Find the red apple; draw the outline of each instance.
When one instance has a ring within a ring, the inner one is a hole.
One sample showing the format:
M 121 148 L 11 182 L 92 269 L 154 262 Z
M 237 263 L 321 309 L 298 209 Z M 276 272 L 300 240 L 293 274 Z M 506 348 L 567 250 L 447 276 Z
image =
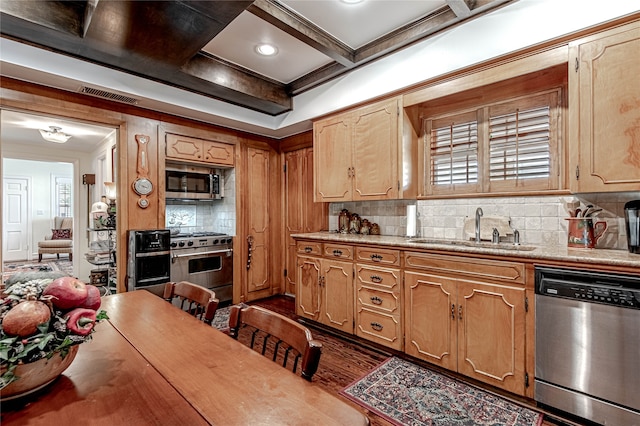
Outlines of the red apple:
M 4 317 L 2 321 L 2 326 L 3 330 L 7 335 L 25 337 L 36 334 L 38 325 L 50 321 L 51 313 L 49 307 L 45 304 L 39 301 L 23 301 L 12 308 Z
M 44 296 L 52 296 L 51 301 L 56 308 L 63 310 L 67 310 L 79 306 L 87 299 L 88 293 L 87 286 L 85 283 L 74 277 L 65 276 L 56 279 L 46 287 L 43 293 Z
M 87 284 L 86 286 L 88 293 L 87 297 L 85 301 L 78 306 L 81 308 L 86 308 L 96 310 L 100 307 L 101 303 L 101 296 L 100 291 L 97 287 L 93 285 Z

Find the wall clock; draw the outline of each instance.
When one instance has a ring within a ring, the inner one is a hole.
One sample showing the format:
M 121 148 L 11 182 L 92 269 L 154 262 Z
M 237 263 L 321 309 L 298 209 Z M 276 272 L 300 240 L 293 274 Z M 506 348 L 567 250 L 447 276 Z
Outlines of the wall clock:
M 137 171 L 138 176 L 132 185 L 134 192 L 140 196 L 137 203 L 140 208 L 147 208 L 149 205 L 149 201 L 147 197 L 153 190 L 153 185 L 148 176 L 149 167 L 148 166 L 148 160 L 147 147 L 150 139 L 149 136 L 143 135 L 135 135 L 135 138 L 138 144 Z

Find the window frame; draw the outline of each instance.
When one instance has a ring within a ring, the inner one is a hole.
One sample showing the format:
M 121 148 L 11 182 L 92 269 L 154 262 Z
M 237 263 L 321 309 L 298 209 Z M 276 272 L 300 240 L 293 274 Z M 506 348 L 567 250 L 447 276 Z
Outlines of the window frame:
M 422 153 L 422 178 L 423 198 L 452 195 L 476 195 L 480 194 L 493 195 L 528 192 L 545 192 L 559 190 L 562 159 L 563 124 L 564 102 L 563 97 L 564 91 L 562 85 L 550 89 L 494 101 L 465 110 L 449 111 L 445 113 L 423 118 Z M 490 180 L 490 138 L 489 131 L 490 115 L 511 110 L 518 108 L 523 110 L 549 103 L 549 176 L 542 178 L 497 180 Z M 477 119 L 478 173 L 478 184 L 434 184 L 431 179 L 432 171 L 431 132 L 441 123 L 454 122 L 461 117 L 468 117 L 474 113 Z

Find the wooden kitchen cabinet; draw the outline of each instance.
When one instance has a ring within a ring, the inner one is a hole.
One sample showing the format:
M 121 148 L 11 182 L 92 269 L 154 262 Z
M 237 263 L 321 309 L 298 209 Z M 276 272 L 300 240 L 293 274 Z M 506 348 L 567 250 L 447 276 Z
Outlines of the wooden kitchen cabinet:
M 298 255 L 297 266 L 297 278 L 298 284 L 296 295 L 297 314 L 350 334 L 353 334 L 353 284 L 354 268 L 352 260 L 347 260 L 341 255 L 330 254 L 334 258 L 318 257 L 312 257 L 305 254 L 316 254 L 313 243 L 298 242 L 298 252 L 306 255 Z
M 640 23 L 638 21 L 578 40 L 569 44 L 569 135 L 571 191 L 578 192 L 637 191 L 640 186 L 640 84 L 637 79 L 640 67 Z
M 398 158 L 401 147 L 401 139 L 399 135 L 400 103 L 399 97 L 380 102 L 318 121 L 314 123 L 314 173 L 315 201 L 327 202 L 398 199 L 401 177 L 399 171 Z
M 249 301 L 270 296 L 272 292 L 271 259 L 272 259 L 271 240 L 272 224 L 270 220 L 270 211 L 272 200 L 270 196 L 270 190 L 272 185 L 271 172 L 271 158 L 272 154 L 269 150 L 251 147 L 247 148 L 246 162 L 247 166 L 245 171 L 247 188 L 245 200 L 246 206 L 246 219 L 247 223 L 246 246 L 247 253 L 246 262 L 246 300 Z
M 313 198 L 313 148 L 305 148 L 289 152 L 284 154 L 285 174 L 285 228 L 287 249 L 285 261 L 285 292 L 292 295 L 296 293 L 296 271 L 297 245 L 295 240 L 291 238 L 291 234 L 315 232 L 328 229 L 328 203 L 314 203 Z
M 234 145 L 228 144 L 175 134 L 166 133 L 166 159 L 171 160 L 183 160 L 214 165 L 229 166 L 234 166 Z
M 481 259 L 473 259 L 417 253 L 407 253 L 408 269 L 404 274 L 405 353 L 514 393 L 524 396 L 527 383 L 526 358 L 526 298 L 524 282 L 524 266 L 514 262 L 504 262 Z M 479 266 L 486 261 L 486 269 Z M 521 265 L 522 274 L 512 272 L 520 270 Z M 438 266 L 430 269 L 429 264 Z
M 399 267 L 400 251 L 374 248 L 357 247 L 356 253 L 356 292 L 355 335 L 397 350 L 402 350 L 403 343 L 402 330 L 401 286 L 402 282 L 401 271 Z M 381 266 L 382 265 L 398 265 L 394 268 Z

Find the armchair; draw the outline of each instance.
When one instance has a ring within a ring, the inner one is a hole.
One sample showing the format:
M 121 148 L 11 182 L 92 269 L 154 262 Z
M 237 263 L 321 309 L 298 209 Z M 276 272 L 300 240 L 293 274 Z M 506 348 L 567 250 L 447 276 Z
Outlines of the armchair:
M 45 240 L 38 242 L 38 262 L 41 262 L 43 254 L 56 254 L 59 260 L 60 253 L 67 253 L 69 256 L 69 260 L 72 261 L 73 249 L 72 231 L 73 227 L 73 217 L 55 217 L 51 235 L 45 236 Z

